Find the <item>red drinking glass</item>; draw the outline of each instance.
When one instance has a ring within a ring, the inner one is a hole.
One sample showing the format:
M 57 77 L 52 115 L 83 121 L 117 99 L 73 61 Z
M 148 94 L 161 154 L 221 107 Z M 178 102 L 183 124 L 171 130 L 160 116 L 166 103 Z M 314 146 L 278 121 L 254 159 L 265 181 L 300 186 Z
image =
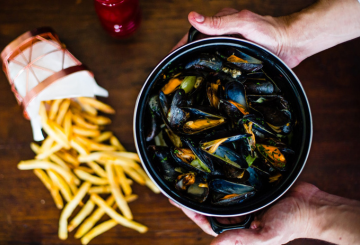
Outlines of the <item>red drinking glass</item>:
M 95 9 L 97 13 L 101 23 L 103 27 L 111 36 L 116 37 L 126 37 L 130 35 L 139 27 L 141 19 L 141 14 L 138 0 L 94 0 Z

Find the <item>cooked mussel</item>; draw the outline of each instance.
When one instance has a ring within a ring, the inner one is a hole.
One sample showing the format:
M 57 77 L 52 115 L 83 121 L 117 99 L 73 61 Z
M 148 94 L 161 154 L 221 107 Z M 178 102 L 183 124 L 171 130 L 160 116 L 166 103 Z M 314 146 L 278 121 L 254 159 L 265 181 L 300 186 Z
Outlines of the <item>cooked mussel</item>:
M 208 184 L 206 179 L 192 172 L 188 172 L 178 176 L 177 179 L 176 183 L 175 188 L 185 195 L 188 198 L 195 201 L 200 203 L 204 202 L 207 198 L 209 194 L 209 189 Z
M 229 206 L 230 205 L 238 204 L 248 199 L 254 195 L 256 191 L 254 187 L 229 181 L 222 179 L 214 179 L 209 183 L 210 189 L 212 193 L 212 198 L 211 202 L 215 205 Z
M 221 59 L 217 56 L 213 54 L 208 54 L 204 53 L 199 55 L 186 64 L 185 69 L 195 68 L 200 69 L 206 69 L 210 70 L 217 71 L 221 70 L 223 63 Z
M 151 156 L 156 162 L 159 170 L 163 176 L 164 179 L 170 182 L 174 182 L 179 174 L 176 170 L 175 170 L 178 166 L 173 159 L 170 154 L 169 149 L 168 147 L 162 147 L 151 145 L 147 148 Z
M 262 68 L 263 66 L 261 61 L 244 53 L 237 49 L 233 48 L 227 48 L 219 48 L 217 52 L 216 53 L 222 58 L 246 71 L 252 71 L 250 72 L 256 71 Z
M 182 108 L 185 112 L 189 112 L 190 114 L 190 120 L 187 121 L 183 126 L 183 132 L 186 134 L 191 135 L 196 134 L 201 132 L 218 126 L 224 123 L 225 123 L 225 118 L 222 116 L 212 114 L 198 109 L 192 108 Z

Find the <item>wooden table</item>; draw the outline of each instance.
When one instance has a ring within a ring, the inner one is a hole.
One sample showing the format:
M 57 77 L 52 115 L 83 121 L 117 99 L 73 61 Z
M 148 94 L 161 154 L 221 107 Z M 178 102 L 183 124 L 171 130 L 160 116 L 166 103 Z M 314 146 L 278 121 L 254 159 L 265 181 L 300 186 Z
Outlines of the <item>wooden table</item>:
M 192 10 L 196 10 L 203 14 L 212 15 L 224 7 L 232 7 L 238 9 L 246 8 L 260 14 L 278 16 L 292 13 L 312 3 L 312 0 L 294 0 L 285 2 L 280 0 L 249 0 L 177 1 L 155 0 L 141 1 L 142 13 L 142 25 L 135 35 L 128 39 L 116 40 L 106 35 L 99 23 L 92 2 L 79 0 L 47 1 L 36 0 L 30 1 L 12 0 L 14 1 L 2 1 L 0 9 L 0 50 L 24 31 L 43 26 L 51 26 L 56 30 L 62 40 L 78 59 L 85 63 L 94 73 L 98 83 L 110 92 L 110 97 L 104 100 L 114 106 L 117 112 L 109 129 L 115 132 L 128 150 L 135 151 L 132 129 L 133 112 L 136 98 L 148 74 L 188 30 L 187 14 Z M 359 185 L 360 167 L 359 161 L 360 135 L 359 125 L 360 79 L 359 59 L 360 55 L 360 39 L 356 39 L 320 53 L 304 61 L 294 69 L 305 89 L 312 109 L 314 128 L 314 139 L 309 159 L 300 179 L 314 184 L 324 191 L 349 198 L 360 199 Z M 16 166 L 20 160 L 34 157 L 29 147 L 32 137 L 30 123 L 23 118 L 21 109 L 17 104 L 4 75 L 0 76 L 0 244 L 80 244 L 71 233 L 67 241 L 58 240 L 57 234 L 60 211 L 55 207 L 50 195 L 43 185 L 31 171 L 19 171 Z M 93 240 L 90 244 L 209 244 L 212 238 L 205 234 L 176 208 L 169 204 L 167 198 L 160 194 L 156 195 L 144 187 L 135 184 L 134 191 L 141 197 L 131 205 L 136 220 L 147 225 L 150 229 L 146 234 L 140 235 L 135 231 L 119 226 Z M 326 244 L 322 242 L 309 240 L 298 240 L 288 244 Z

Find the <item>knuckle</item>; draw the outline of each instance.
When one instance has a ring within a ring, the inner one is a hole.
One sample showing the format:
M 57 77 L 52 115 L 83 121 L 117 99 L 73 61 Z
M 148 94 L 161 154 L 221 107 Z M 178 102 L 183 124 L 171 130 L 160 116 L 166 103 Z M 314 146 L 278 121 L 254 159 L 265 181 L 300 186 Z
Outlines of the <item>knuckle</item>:
M 217 16 L 213 17 L 212 18 L 210 23 L 210 27 L 213 29 L 221 29 L 222 27 L 222 22 L 223 22 L 221 17 L 215 17 Z

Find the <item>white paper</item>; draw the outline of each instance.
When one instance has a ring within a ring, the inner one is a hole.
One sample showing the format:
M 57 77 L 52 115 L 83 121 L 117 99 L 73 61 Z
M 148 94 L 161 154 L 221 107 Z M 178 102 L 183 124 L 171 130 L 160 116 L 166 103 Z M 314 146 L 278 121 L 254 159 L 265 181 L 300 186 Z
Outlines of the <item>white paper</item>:
M 15 79 L 14 82 L 16 88 L 19 94 L 23 97 L 40 82 L 53 74 L 65 68 L 77 65 L 75 61 L 67 54 L 57 50 L 58 48 L 46 42 L 38 42 L 33 45 L 31 56 L 31 61 L 35 61 L 33 66 L 29 69 L 23 69 L 29 63 L 30 57 L 30 48 L 23 50 L 23 53 L 18 55 L 14 58 L 15 62 L 11 61 L 9 63 L 10 78 Z M 34 141 L 40 141 L 44 139 L 41 129 L 42 128 L 41 121 L 39 114 L 40 102 L 42 101 L 67 98 L 103 96 L 108 97 L 108 92 L 97 84 L 94 78 L 90 75 L 88 71 L 80 71 L 64 77 L 58 80 L 50 85 L 38 94 L 38 96 L 31 101 L 26 109 L 26 111 L 30 119 L 33 132 Z M 52 52 L 42 57 L 41 56 L 49 52 Z M 26 78 L 28 78 L 28 84 L 26 84 Z M 49 71 L 48 69 L 52 70 L 53 72 Z M 49 41 L 55 44 L 55 42 Z

